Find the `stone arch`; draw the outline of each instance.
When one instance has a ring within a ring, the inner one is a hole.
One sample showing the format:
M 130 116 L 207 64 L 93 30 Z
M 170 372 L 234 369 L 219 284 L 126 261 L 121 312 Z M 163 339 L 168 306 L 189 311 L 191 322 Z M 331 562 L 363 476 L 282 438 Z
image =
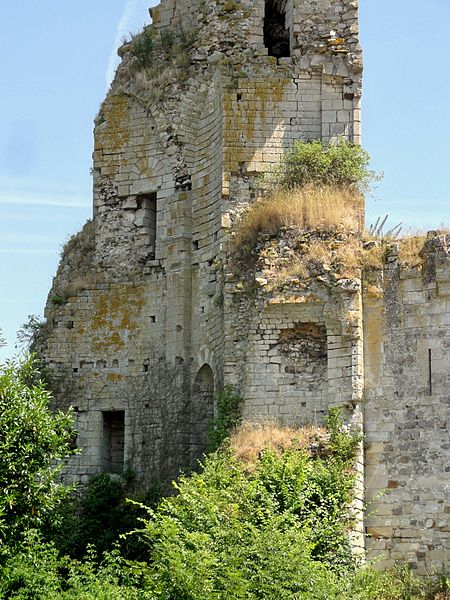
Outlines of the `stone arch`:
M 290 48 L 291 44 L 290 37 L 290 29 L 288 24 L 287 5 L 289 0 L 265 0 L 264 35 L 264 44 L 268 50 L 268 54 L 278 58 L 290 56 Z
M 190 424 L 189 447 L 190 460 L 191 466 L 195 466 L 197 460 L 201 458 L 206 449 L 208 429 L 211 421 L 214 416 L 214 377 L 213 372 L 209 364 L 205 363 L 198 371 L 193 383 L 190 406 L 190 412 L 188 420 Z

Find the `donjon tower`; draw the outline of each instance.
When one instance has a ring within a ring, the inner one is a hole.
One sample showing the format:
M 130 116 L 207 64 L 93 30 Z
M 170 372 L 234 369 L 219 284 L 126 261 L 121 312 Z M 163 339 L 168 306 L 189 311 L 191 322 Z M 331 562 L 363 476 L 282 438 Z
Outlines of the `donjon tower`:
M 77 407 L 77 445 L 84 451 L 69 464 L 69 477 L 82 482 L 100 471 L 121 472 L 129 465 L 144 486 L 154 480 L 170 480 L 183 468 L 192 467 L 205 450 L 207 429 L 215 411 L 214 394 L 230 384 L 244 397 L 244 418 L 254 420 L 273 418 L 285 423 L 320 422 L 331 406 L 342 406 L 349 421 L 366 431 L 365 491 L 368 499 L 387 487 L 393 492 L 380 503 L 381 511 L 365 523 L 374 536 L 368 544 L 388 562 L 400 557 L 414 560 L 421 569 L 429 567 L 429 546 L 434 550 L 433 565 L 448 561 L 445 486 L 438 473 L 443 455 L 443 431 L 436 433 L 437 422 L 445 418 L 445 359 L 434 363 L 432 395 L 428 375 L 431 348 L 441 358 L 450 337 L 442 322 L 449 316 L 449 303 L 442 294 L 450 289 L 447 237 L 431 236 L 424 253 L 429 274 L 402 272 L 394 253 L 376 281 L 387 293 L 364 297 L 361 276 L 329 282 L 323 277 L 300 288 L 294 286 L 280 298 L 264 289 L 245 295 L 229 267 L 228 238 L 239 215 L 258 195 L 261 176 L 271 171 L 295 139 L 360 142 L 362 56 L 358 40 L 358 0 L 164 0 L 151 11 L 152 24 L 118 50 L 123 61 L 95 120 L 93 220 L 67 244 L 47 302 L 43 357 L 51 372 L 58 404 Z M 412 426 L 424 422 L 436 440 L 435 455 L 425 470 L 405 461 L 403 471 L 396 469 L 398 452 L 407 457 L 399 436 L 406 412 Z M 398 512 L 399 503 L 413 503 L 420 489 L 421 517 Z M 411 413 L 410 392 L 413 385 L 423 397 L 416 417 Z M 411 364 L 411 378 L 398 376 L 405 359 Z M 432 304 L 440 319 L 426 322 Z M 418 314 L 424 318 L 421 333 L 414 329 Z M 408 291 L 418 295 L 412 311 Z M 439 280 L 439 292 L 428 291 Z

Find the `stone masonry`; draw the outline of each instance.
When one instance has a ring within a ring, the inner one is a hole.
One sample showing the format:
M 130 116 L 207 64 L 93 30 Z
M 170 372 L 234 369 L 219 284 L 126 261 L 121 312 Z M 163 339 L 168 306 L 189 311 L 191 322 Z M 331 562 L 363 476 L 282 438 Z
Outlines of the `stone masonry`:
M 332 283 L 318 281 L 280 296 L 261 290 L 245 295 L 229 268 L 228 233 L 243 209 L 257 197 L 260 176 L 271 171 L 295 139 L 360 142 L 361 54 L 358 38 L 357 0 L 164 0 L 152 12 L 153 23 L 138 39 L 151 39 L 150 62 L 140 64 L 135 39 L 120 48 L 121 66 L 95 121 L 93 221 L 68 242 L 47 302 L 43 356 L 52 375 L 58 406 L 74 405 L 77 415 L 77 444 L 83 451 L 68 467 L 68 478 L 84 482 L 96 472 L 134 469 L 142 486 L 174 478 L 180 469 L 192 467 L 205 450 L 208 425 L 214 414 L 214 394 L 230 384 L 245 398 L 244 417 L 249 420 L 278 419 L 283 423 L 320 423 L 330 406 L 342 406 L 349 423 L 365 432 L 366 454 L 361 463 L 361 499 L 375 498 L 364 524 L 370 536 L 365 542 L 372 555 L 381 555 L 385 565 L 399 558 L 415 564 L 420 571 L 449 566 L 448 374 L 449 369 L 450 269 L 448 237 L 431 235 L 425 247 L 423 269 L 403 270 L 394 253 L 377 275 L 379 295 L 366 294 L 361 276 Z

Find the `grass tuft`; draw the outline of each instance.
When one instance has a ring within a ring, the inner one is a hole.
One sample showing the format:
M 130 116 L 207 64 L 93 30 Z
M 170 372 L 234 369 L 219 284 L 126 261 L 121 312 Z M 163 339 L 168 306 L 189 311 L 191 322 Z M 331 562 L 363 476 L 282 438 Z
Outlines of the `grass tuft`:
M 318 427 L 307 427 L 297 428 L 281 426 L 276 422 L 267 420 L 261 423 L 245 423 L 235 430 L 230 439 L 230 447 L 236 457 L 246 463 L 255 464 L 261 453 L 269 449 L 278 456 L 291 449 L 303 449 L 307 451 L 321 447 L 325 448 L 328 438 L 326 429 Z
M 248 208 L 238 228 L 234 241 L 235 247 L 254 246 L 260 235 L 275 235 L 283 228 L 293 226 L 303 230 L 330 229 L 336 230 L 359 231 L 361 227 L 363 204 L 362 196 L 352 191 L 327 187 L 320 188 L 312 187 L 290 190 L 278 190 L 269 196 L 257 201 Z

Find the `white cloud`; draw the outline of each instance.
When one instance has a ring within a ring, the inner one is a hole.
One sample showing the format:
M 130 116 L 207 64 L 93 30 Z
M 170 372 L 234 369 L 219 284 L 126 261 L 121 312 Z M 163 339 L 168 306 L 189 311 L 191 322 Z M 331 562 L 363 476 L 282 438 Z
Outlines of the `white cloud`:
M 58 196 L 51 193 L 47 194 L 45 192 L 38 194 L 33 194 L 28 192 L 24 192 L 16 195 L 8 193 L 0 196 L 0 205 L 25 205 L 48 206 L 67 208 L 88 208 L 92 205 L 90 200 L 75 196 Z
M 123 37 L 127 37 L 129 33 L 142 28 L 145 22 L 148 22 L 148 8 L 156 4 L 147 0 L 126 0 L 123 13 L 117 27 L 116 34 L 111 51 L 105 75 L 107 90 L 114 77 L 115 71 L 120 59 L 117 55 L 117 50 L 121 43 Z

